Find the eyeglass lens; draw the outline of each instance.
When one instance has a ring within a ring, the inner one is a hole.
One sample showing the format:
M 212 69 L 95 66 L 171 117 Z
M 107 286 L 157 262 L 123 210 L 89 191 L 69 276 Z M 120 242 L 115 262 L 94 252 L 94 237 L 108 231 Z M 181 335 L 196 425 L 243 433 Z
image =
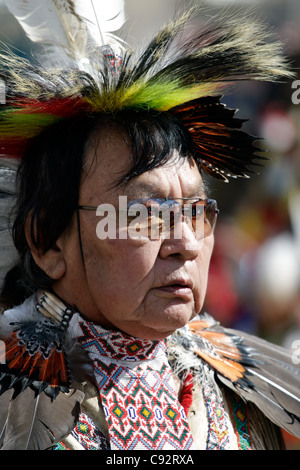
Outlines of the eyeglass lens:
M 216 201 L 211 199 L 203 200 L 198 200 L 191 203 L 187 202 L 182 205 L 179 201 L 174 200 L 158 199 L 142 199 L 131 201 L 128 206 L 127 222 L 129 227 L 137 231 L 137 225 L 141 231 L 147 230 L 157 234 L 163 234 L 175 229 L 179 224 L 183 217 L 185 222 L 191 224 L 196 237 L 200 239 L 210 236 L 213 232 L 215 227 L 218 211 Z M 144 206 L 147 210 L 142 210 Z

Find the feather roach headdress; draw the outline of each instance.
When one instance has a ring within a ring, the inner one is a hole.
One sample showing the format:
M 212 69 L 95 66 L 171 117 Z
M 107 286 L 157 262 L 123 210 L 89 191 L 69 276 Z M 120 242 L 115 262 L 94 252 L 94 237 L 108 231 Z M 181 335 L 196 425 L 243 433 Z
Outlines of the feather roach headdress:
M 212 21 L 202 32 L 186 33 L 186 26 L 192 13 L 185 14 L 177 20 L 161 29 L 140 56 L 125 48 L 124 44 L 106 30 L 111 28 L 108 20 L 106 8 L 97 13 L 94 7 L 101 2 L 77 1 L 40 1 L 38 8 L 32 0 L 23 1 L 11 0 L 5 4 L 15 14 L 26 32 L 32 40 L 43 45 L 44 51 L 40 59 L 41 65 L 33 65 L 27 61 L 8 54 L 1 54 L 0 73 L 6 84 L 6 103 L 0 109 L 0 144 L 1 154 L 10 157 L 21 158 L 27 143 L 45 128 L 60 120 L 78 115 L 104 112 L 112 114 L 125 109 L 167 111 L 173 113 L 183 124 L 189 132 L 194 145 L 196 160 L 203 170 L 220 179 L 227 181 L 228 177 L 247 176 L 251 166 L 258 158 L 253 138 L 240 130 L 243 121 L 235 117 L 235 111 L 227 109 L 220 101 L 220 96 L 232 82 L 243 80 L 273 80 L 290 75 L 281 54 L 280 45 L 272 40 L 261 24 L 250 21 L 241 23 L 239 19 Z M 109 2 L 118 20 L 115 28 L 120 26 L 124 18 L 121 0 Z

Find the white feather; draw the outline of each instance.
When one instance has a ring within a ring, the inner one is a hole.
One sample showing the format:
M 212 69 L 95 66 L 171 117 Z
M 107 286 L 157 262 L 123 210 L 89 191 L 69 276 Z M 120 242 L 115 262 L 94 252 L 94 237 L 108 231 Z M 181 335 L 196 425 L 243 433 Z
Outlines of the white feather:
M 124 24 L 126 19 L 125 14 L 124 0 L 77 0 L 74 2 L 77 14 L 86 22 L 86 25 L 91 36 L 97 45 L 114 45 L 119 46 L 123 41 L 114 33 L 120 29 Z
M 74 61 L 78 64 L 82 64 L 88 61 L 89 54 L 97 48 L 107 45 L 113 46 L 117 44 L 121 47 L 122 41 L 113 33 L 121 27 L 125 21 L 124 0 L 38 0 L 3 0 L 9 10 L 16 18 L 27 35 L 33 42 L 43 45 L 48 64 L 57 63 Z

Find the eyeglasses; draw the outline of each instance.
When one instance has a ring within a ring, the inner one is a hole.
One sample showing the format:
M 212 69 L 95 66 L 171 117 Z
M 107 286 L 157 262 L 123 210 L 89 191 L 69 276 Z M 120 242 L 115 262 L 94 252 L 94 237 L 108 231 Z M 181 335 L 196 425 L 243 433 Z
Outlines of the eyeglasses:
M 126 228 L 129 233 L 141 234 L 147 237 L 156 238 L 178 228 L 181 225 L 177 223 L 184 218 L 184 222 L 190 222 L 197 239 L 205 238 L 211 235 L 214 231 L 218 213 L 217 202 L 213 199 L 204 199 L 178 198 L 174 199 L 166 198 L 143 198 L 129 201 L 126 210 L 121 209 L 117 209 L 121 217 L 119 216 L 119 222 L 121 219 L 121 227 Z M 92 211 L 99 211 L 99 207 L 80 205 L 77 209 Z M 107 204 L 105 204 L 105 210 L 107 213 Z M 116 208 L 112 206 L 115 215 Z

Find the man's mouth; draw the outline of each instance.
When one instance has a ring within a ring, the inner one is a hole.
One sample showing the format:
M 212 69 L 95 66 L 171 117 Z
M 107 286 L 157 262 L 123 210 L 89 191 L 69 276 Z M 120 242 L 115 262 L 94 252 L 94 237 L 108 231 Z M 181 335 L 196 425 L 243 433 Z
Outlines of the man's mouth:
M 183 280 L 176 280 L 169 282 L 157 288 L 160 292 L 164 293 L 171 296 L 180 297 L 190 299 L 193 294 L 192 285 L 193 284 L 189 281 Z

